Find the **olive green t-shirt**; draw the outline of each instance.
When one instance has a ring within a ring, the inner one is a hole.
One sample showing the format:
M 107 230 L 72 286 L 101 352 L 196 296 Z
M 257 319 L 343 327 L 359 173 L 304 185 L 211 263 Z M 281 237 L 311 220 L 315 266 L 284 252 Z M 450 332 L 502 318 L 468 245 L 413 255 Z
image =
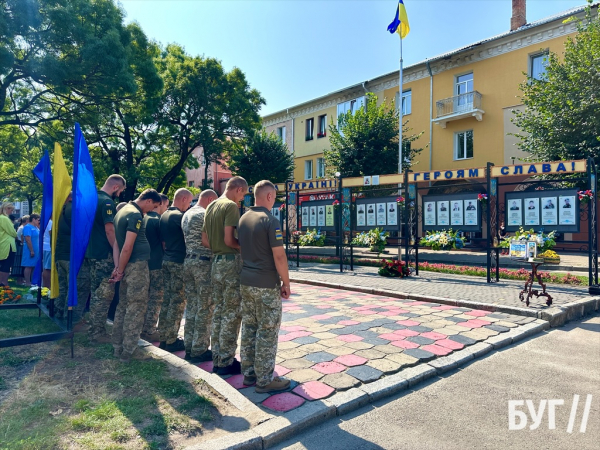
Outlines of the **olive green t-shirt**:
M 203 228 L 202 231 L 207 233 L 208 238 L 211 249 L 214 255 L 238 254 L 237 250 L 227 246 L 224 241 L 224 228 L 228 226 L 237 227 L 239 220 L 239 209 L 237 204 L 225 197 L 222 197 L 209 204 L 206 210 Z
M 186 250 L 185 241 L 181 225 L 183 214 L 177 207 L 169 207 L 162 215 L 160 219 L 160 232 L 162 240 L 165 244 L 165 248 L 164 252 L 163 261 L 168 261 L 178 263 L 183 263 L 186 255 Z
M 91 259 L 106 259 L 112 256 L 112 248 L 106 235 L 105 224 L 114 222 L 114 218 L 116 207 L 112 198 L 107 194 L 100 190 L 98 193 L 98 202 L 96 210 L 95 217 L 85 257 Z
M 274 288 L 280 286 L 280 279 L 275 264 L 272 248 L 283 246 L 283 241 L 280 223 L 266 208 L 256 206 L 249 208 L 241 218 L 239 222 L 238 237 L 240 243 L 243 265 L 240 277 L 240 284 L 260 288 Z
M 68 201 L 64 205 L 59 218 L 58 225 L 55 260 L 70 261 L 71 230 L 72 202 Z
M 144 217 L 144 223 L 146 239 L 147 239 L 150 246 L 149 270 L 157 270 L 162 268 L 162 264 L 164 253 L 162 244 L 162 240 L 160 232 L 160 215 L 153 211 L 148 213 Z
M 141 261 L 148 261 L 150 258 L 150 246 L 145 234 L 145 229 L 142 211 L 135 202 L 130 202 L 120 210 L 117 214 L 114 221 L 115 227 L 115 234 L 119 250 L 122 251 L 126 238 L 127 232 L 131 231 L 137 234 L 129 261 L 131 263 Z

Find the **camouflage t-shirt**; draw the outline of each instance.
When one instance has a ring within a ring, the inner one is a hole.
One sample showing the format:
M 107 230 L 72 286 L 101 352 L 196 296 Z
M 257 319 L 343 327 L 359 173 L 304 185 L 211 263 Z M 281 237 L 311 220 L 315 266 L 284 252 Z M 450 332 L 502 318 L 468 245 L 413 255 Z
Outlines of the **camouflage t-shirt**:
M 210 258 L 212 253 L 210 250 L 202 245 L 202 229 L 204 224 L 205 210 L 204 208 L 197 204 L 186 212 L 183 217 L 181 225 L 185 240 L 186 250 L 188 254 L 193 254 Z

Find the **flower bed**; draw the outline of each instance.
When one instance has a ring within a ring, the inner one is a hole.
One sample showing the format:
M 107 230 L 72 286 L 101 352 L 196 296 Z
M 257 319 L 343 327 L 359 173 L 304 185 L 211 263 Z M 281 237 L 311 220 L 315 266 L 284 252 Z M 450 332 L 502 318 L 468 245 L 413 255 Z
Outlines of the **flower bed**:
M 6 302 L 15 302 L 21 299 L 21 295 L 18 295 L 12 288 L 4 286 L 0 286 L 0 305 Z
M 419 265 L 419 270 L 443 273 L 474 276 L 487 277 L 486 268 L 473 266 L 461 266 L 438 263 L 421 262 Z M 588 282 L 588 277 L 582 276 L 572 275 L 568 273 L 555 275 L 548 272 L 539 271 L 545 282 L 557 284 L 576 285 L 586 285 Z M 499 275 L 501 279 L 519 280 L 526 281 L 530 273 L 524 268 L 516 269 L 500 268 Z M 306 262 L 328 264 L 338 264 L 339 266 L 340 261 L 338 257 L 300 255 L 300 262 Z M 354 264 L 358 266 L 382 267 L 382 259 L 355 259 Z M 289 261 L 296 261 L 296 257 L 292 256 Z M 413 263 L 410 267 L 414 267 Z

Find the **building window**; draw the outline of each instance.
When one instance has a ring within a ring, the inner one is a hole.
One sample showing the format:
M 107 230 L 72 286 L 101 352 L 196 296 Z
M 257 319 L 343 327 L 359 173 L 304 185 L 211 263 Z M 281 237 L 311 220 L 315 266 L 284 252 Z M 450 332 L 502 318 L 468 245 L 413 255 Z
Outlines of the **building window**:
M 316 177 L 319 178 L 324 178 L 325 176 L 325 162 L 324 158 L 317 158 L 317 170 Z
M 534 79 L 541 80 L 546 80 L 546 69 L 548 62 L 548 53 L 540 53 L 538 54 L 530 56 L 530 65 L 529 69 L 530 77 Z
M 277 128 L 277 135 L 281 141 L 285 143 L 286 139 L 286 127 L 284 126 Z
M 308 180 L 312 179 L 313 177 L 313 161 L 311 160 L 306 160 L 305 163 L 305 179 Z
M 188 187 L 194 187 L 195 183 L 193 180 L 192 181 L 188 181 Z
M 326 135 L 326 115 L 322 115 L 318 117 L 319 130 L 317 136 L 318 138 L 325 137 Z
M 344 102 L 337 105 L 337 117 L 350 111 L 353 114 L 360 108 L 364 106 L 365 102 L 365 97 L 363 96 L 355 99 Z
M 473 130 L 468 130 L 470 131 L 459 132 L 455 134 L 455 160 L 461 160 L 466 159 L 473 158 Z
M 407 90 L 402 92 L 402 103 L 401 101 L 402 108 L 402 115 L 406 115 L 411 114 L 412 110 L 412 92 L 411 90 Z M 398 107 L 397 105 L 399 104 L 398 99 L 398 93 L 396 93 L 396 107 Z
M 314 136 L 314 118 L 311 118 L 306 120 L 306 140 L 312 140 Z

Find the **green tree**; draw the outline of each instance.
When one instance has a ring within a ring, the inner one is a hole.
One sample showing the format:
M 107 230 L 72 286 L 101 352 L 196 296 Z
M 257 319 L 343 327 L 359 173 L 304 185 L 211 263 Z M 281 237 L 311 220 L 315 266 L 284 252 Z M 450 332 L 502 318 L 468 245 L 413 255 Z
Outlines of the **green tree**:
M 592 17 L 591 6 L 587 8 L 586 21 L 578 23 L 578 34 L 573 38 L 568 38 L 565 44 L 564 58 L 560 58 L 558 54 L 550 53 L 548 57 L 545 76 L 541 79 L 530 78 L 519 87 L 522 92 L 521 100 L 526 108 L 522 111 L 515 111 L 514 123 L 520 128 L 521 132 L 514 135 L 520 139 L 519 147 L 531 155 L 530 161 L 547 161 L 594 158 L 596 165 L 600 164 L 600 23 L 597 17 Z
M 72 107 L 90 103 L 102 103 L 106 97 L 117 91 L 133 93 L 136 88 L 134 76 L 128 63 L 128 55 L 130 51 L 131 34 L 123 25 L 123 12 L 110 0 L 0 0 L 0 125 L 14 125 L 34 127 L 42 123 L 64 119 L 70 115 Z
M 226 73 L 220 62 L 214 58 L 189 57 L 179 45 L 169 45 L 158 62 L 159 72 L 165 84 L 158 113 L 156 117 L 163 144 L 172 151 L 176 161 L 157 184 L 157 189 L 166 193 L 189 162 L 189 157 L 194 149 L 202 147 L 206 168 L 205 179 L 207 179 L 209 165 L 219 160 L 233 140 L 243 138 L 260 127 L 259 109 L 265 102 L 257 90 L 251 89 L 242 71 L 236 68 Z
M 32 171 L 38 163 L 43 154 L 38 140 L 27 136 L 27 134 L 15 126 L 0 127 L 0 148 L 12 148 L 18 150 L 18 156 L 13 154 L 13 157 L 0 160 L 0 198 L 8 198 L 13 201 L 27 201 L 29 204 L 29 211 L 33 211 L 33 202 L 42 198 L 42 186 L 38 179 L 34 176 Z
M 233 174 L 244 177 L 251 186 L 266 178 L 274 183 L 283 183 L 293 178 L 294 164 L 294 159 L 287 147 L 273 132 L 269 134 L 263 130 L 253 133 L 249 138 L 233 145 L 227 153 L 226 164 Z
M 364 108 L 359 108 L 355 113 L 349 112 L 339 116 L 337 125 L 329 125 L 330 137 L 330 149 L 324 149 L 324 155 L 327 172 L 330 176 L 339 171 L 344 177 L 353 177 L 376 174 L 380 175 L 398 173 L 398 140 L 399 114 L 398 110 L 386 102 L 378 106 L 376 94 L 368 93 Z M 415 157 L 421 152 L 422 148 L 413 148 L 412 143 L 420 137 L 423 133 L 409 135 L 411 128 L 407 127 L 408 120 L 403 123 L 403 170 L 416 163 Z

